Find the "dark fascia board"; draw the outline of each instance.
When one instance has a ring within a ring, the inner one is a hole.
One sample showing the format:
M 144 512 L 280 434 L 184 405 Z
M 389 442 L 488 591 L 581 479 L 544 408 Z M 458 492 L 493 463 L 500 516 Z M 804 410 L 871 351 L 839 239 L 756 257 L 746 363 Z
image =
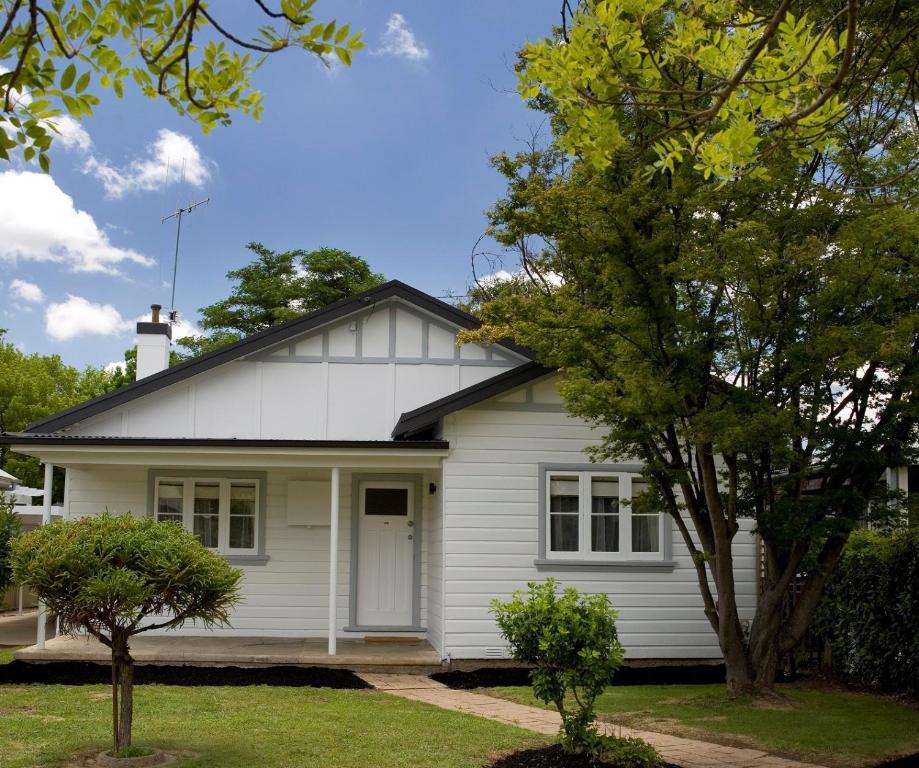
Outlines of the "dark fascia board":
M 252 335 L 233 344 L 163 371 L 30 424 L 26 428 L 27 432 L 55 432 L 73 424 L 221 365 L 327 324 L 379 302 L 394 298 L 403 300 L 465 329 L 479 328 L 481 322 L 475 317 L 400 281 L 393 280 L 280 325 Z M 510 343 L 501 343 L 502 346 L 528 359 L 534 359 L 532 351 Z
M 57 445 L 95 445 L 169 447 L 228 447 L 251 448 L 300 448 L 345 449 L 376 449 L 449 450 L 449 442 L 441 440 L 416 440 L 404 441 L 382 440 L 314 440 L 207 438 L 165 438 L 88 436 L 61 434 L 39 434 L 26 432 L 0 433 L 0 444 Z
M 392 437 L 396 440 L 408 438 L 435 425 L 445 416 L 456 411 L 473 405 L 554 372 L 556 369 L 544 366 L 534 360 L 509 371 L 408 412 L 402 414 L 392 433 Z

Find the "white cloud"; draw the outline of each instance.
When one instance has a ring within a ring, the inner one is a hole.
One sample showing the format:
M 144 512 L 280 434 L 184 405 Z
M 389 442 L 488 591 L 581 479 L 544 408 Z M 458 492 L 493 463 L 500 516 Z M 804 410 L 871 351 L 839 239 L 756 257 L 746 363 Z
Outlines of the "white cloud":
M 60 303 L 52 303 L 47 307 L 45 315 L 45 330 L 48 336 L 58 341 L 66 341 L 84 335 L 92 335 L 111 336 L 120 334 L 133 327 L 133 323 L 125 319 L 115 307 L 109 304 L 94 303 L 80 296 L 68 295 L 67 300 Z
M 10 294 L 16 299 L 30 303 L 41 303 L 44 299 L 44 295 L 42 290 L 38 285 L 19 279 L 14 279 L 10 284 Z
M 409 28 L 404 16 L 399 13 L 392 13 L 388 20 L 386 29 L 381 37 L 381 46 L 372 53 L 379 55 L 391 55 L 415 61 L 426 60 L 430 55 L 430 50 L 416 38 L 415 33 Z
M 123 360 L 119 361 L 114 361 L 107 364 L 102 368 L 109 374 L 113 374 L 120 370 L 121 370 L 123 374 L 126 370 L 127 365 L 126 361 Z
M 119 199 L 129 192 L 140 190 L 146 191 L 158 189 L 183 181 L 200 188 L 210 177 L 210 168 L 197 147 L 188 136 L 166 129 L 161 129 L 153 143 L 147 146 L 144 156 L 136 158 L 122 168 L 112 164 L 107 160 L 91 156 L 84 163 L 83 172 L 97 178 L 102 182 L 107 196 Z
M 59 188 L 49 174 L 10 170 L 0 173 L 0 250 L 0 260 L 18 260 L 45 261 L 63 264 L 73 271 L 119 273 L 116 265 L 126 261 L 148 266 L 153 264 L 152 260 L 136 251 L 117 247 L 110 242 L 107 234 L 98 227 L 90 214 L 75 207 L 73 199 Z
M 54 143 L 69 150 L 88 151 L 92 145 L 91 137 L 78 121 L 67 115 L 62 115 L 46 121 L 52 133 Z

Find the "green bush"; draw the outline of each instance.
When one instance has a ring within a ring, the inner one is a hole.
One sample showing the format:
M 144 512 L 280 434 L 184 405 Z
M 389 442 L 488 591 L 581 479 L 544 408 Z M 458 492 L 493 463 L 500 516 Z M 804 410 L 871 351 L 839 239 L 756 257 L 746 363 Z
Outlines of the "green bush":
M 628 737 L 624 738 L 602 737 L 600 744 L 599 756 L 604 761 L 614 765 L 618 768 L 657 768 L 664 765 L 662 758 L 651 745 L 641 739 Z
M 12 540 L 21 533 L 21 521 L 18 515 L 13 510 L 13 499 L 0 491 L 0 606 L 2 606 L 3 593 L 12 581 L 12 573 L 8 558 Z
M 531 680 L 535 696 L 541 701 L 554 704 L 562 717 L 561 744 L 566 751 L 599 754 L 601 747 L 601 738 L 594 727 L 596 698 L 610 682 L 623 660 L 623 649 L 618 639 L 615 624 L 616 612 L 611 609 L 606 594 L 582 595 L 572 587 L 557 595 L 555 580 L 550 578 L 543 583 L 529 583 L 527 592 L 516 590 L 508 603 L 492 600 L 492 611 L 515 659 L 533 665 Z
M 827 587 L 813 624 L 815 636 L 828 645 L 833 672 L 848 683 L 884 691 L 904 691 L 919 694 L 919 528 L 910 528 L 883 534 L 865 530 L 854 533 Z

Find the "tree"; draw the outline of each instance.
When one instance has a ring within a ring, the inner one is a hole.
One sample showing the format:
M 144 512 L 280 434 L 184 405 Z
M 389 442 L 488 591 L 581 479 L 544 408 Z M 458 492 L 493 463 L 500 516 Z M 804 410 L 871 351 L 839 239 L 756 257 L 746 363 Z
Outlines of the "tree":
M 101 369 L 89 367 L 82 371 L 67 365 L 56 355 L 47 356 L 35 354 L 27 355 L 5 340 L 5 331 L 0 328 L 0 432 L 21 431 L 31 422 L 110 390 L 115 382 L 113 376 Z M 25 485 L 38 486 L 43 482 L 38 460 L 11 452 L 8 446 L 0 444 L 0 468 L 8 471 L 21 479 Z
M 781 659 L 800 642 L 852 529 L 867 517 L 889 514 L 893 500 L 878 486 L 885 467 L 909 464 L 917 442 L 919 355 L 919 216 L 914 209 L 916 132 L 907 123 L 916 88 L 905 50 L 916 43 L 900 34 L 897 6 L 877 3 L 859 26 L 857 66 L 847 66 L 841 95 L 846 116 L 822 121 L 812 134 L 749 117 L 755 130 L 746 144 L 725 130 L 732 96 L 693 129 L 732 149 L 711 167 L 702 141 L 662 163 L 657 131 L 684 119 L 681 112 L 650 103 L 646 92 L 598 106 L 587 95 L 578 103 L 553 67 L 565 65 L 572 82 L 618 77 L 616 59 L 591 47 L 599 22 L 616 26 L 609 45 L 631 39 L 649 70 L 638 81 L 646 91 L 658 76 L 677 81 L 658 90 L 724 91 L 723 77 L 707 73 L 713 57 L 675 55 L 670 43 L 680 29 L 703 39 L 733 18 L 740 38 L 762 39 L 774 15 L 708 18 L 726 11 L 725 3 L 684 6 L 660 2 L 645 16 L 634 10 L 647 4 L 584 3 L 557 51 L 531 46 L 521 56 L 526 89 L 540 84 L 531 104 L 549 113 L 559 145 L 494 159 L 508 181 L 508 194 L 490 211 L 490 234 L 520 255 L 529 289 L 499 293 L 482 308 L 487 325 L 468 339 L 512 337 L 564 372 L 563 392 L 569 411 L 605 429 L 605 438 L 594 458 L 642 458 L 651 489 L 639 502 L 668 512 L 693 558 L 706 616 L 719 639 L 731 693 L 771 688 Z M 742 517 L 753 518 L 764 549 L 764 578 L 752 623 L 744 627 L 738 607 L 732 546 Z M 795 20 L 795 29 L 832 27 L 839 8 L 811 3 L 807 21 Z M 798 92 L 798 105 L 816 104 L 831 87 L 818 75 Z M 789 74 L 804 63 L 789 50 L 770 65 Z M 735 63 L 743 78 L 779 79 Z M 784 42 L 766 40 L 770 58 L 783 50 Z M 729 62 L 739 59 L 730 39 L 722 44 Z M 745 81 L 745 91 L 783 86 Z M 793 607 L 786 599 L 795 579 L 800 586 Z M 685 96 L 716 105 L 720 99 L 689 93 Z M 791 23 L 785 6 L 779 25 Z
M 200 309 L 202 316 L 201 327 L 210 332 L 206 336 L 181 338 L 177 343 L 189 351 L 189 357 L 211 351 L 250 335 L 370 288 L 384 281 L 382 275 L 373 272 L 364 260 L 343 250 L 325 247 L 312 251 L 298 250 L 275 252 L 256 242 L 251 242 L 246 247 L 257 256 L 251 263 L 227 273 L 227 277 L 237 283 L 229 297 Z
M 12 574 L 8 559 L 13 539 L 21 533 L 22 529 L 21 520 L 13 508 L 14 504 L 13 499 L 0 491 L 0 599 L 7 588 L 12 582 Z
M 205 548 L 192 533 L 186 531 L 177 523 L 161 523 L 150 518 L 104 515 L 72 521 L 54 521 L 15 540 L 10 557 L 14 581 L 30 586 L 60 622 L 64 632 L 85 631 L 112 650 L 113 729 L 114 754 L 122 754 L 131 747 L 133 711 L 133 662 L 129 646 L 131 638 L 143 632 L 180 627 L 186 621 L 200 621 L 204 627 L 228 625 L 230 611 L 238 598 L 238 586 L 242 574 L 218 555 Z
M 0 5 L 0 61 L 7 62 L 9 69 L 0 68 L 0 159 L 7 160 L 18 145 L 27 161 L 36 157 L 44 170 L 49 168 L 48 150 L 58 129 L 55 120 L 64 114 L 77 120 L 91 115 L 100 101 L 92 85 L 111 90 L 120 98 L 128 81 L 132 81 L 147 98 L 164 98 L 178 114 L 192 118 L 205 132 L 217 125 L 228 125 L 234 112 L 260 117 L 263 95 L 252 87 L 252 76 L 270 55 L 292 47 L 301 49 L 322 59 L 333 55 L 346 65 L 351 65 L 352 54 L 362 48 L 361 34 L 352 34 L 348 25 L 318 19 L 312 11 L 316 0 L 282 0 L 277 11 L 261 0 L 256 0 L 250 5 L 264 20 L 250 39 L 228 29 L 207 0 L 131 0 L 70 2 L 66 0 L 10 0 Z

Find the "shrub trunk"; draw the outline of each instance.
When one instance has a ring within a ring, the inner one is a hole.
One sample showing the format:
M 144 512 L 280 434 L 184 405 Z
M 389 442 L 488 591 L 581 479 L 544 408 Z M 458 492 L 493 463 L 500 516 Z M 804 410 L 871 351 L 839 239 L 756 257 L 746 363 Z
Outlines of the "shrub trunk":
M 133 697 L 133 659 L 130 654 L 127 637 L 113 637 L 112 646 L 112 674 L 113 726 L 114 753 L 119 754 L 130 748 L 132 743 Z

